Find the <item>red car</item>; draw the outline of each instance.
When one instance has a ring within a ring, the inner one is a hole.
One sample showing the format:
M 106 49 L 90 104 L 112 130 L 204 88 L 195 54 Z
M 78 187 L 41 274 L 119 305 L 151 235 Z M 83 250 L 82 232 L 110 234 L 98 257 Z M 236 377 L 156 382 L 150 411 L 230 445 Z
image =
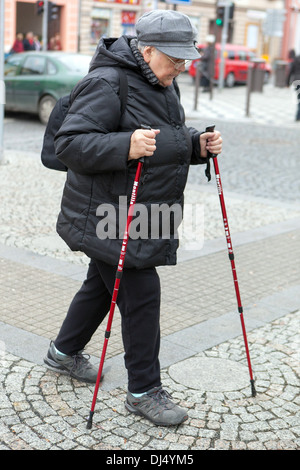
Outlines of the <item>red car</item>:
M 232 87 L 237 83 L 246 83 L 247 81 L 249 64 L 253 59 L 257 58 L 253 52 L 248 47 L 230 44 L 226 44 L 224 56 L 224 82 L 226 87 Z M 219 78 L 219 74 L 221 59 L 221 44 L 216 42 L 215 49 L 215 68 L 214 81 L 217 82 Z M 270 65 L 265 61 L 260 65 L 265 71 L 265 76 L 264 83 L 268 82 L 272 71 Z M 194 78 L 196 75 L 196 63 L 202 59 L 197 59 L 191 62 L 189 69 L 189 74 Z M 200 52 L 204 50 L 206 46 L 204 45 L 198 45 Z

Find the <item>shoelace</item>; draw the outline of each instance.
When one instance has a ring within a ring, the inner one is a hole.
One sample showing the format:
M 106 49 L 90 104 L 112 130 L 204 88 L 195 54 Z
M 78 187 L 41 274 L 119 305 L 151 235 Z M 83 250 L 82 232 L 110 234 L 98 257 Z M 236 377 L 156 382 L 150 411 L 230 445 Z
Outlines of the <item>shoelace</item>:
M 173 407 L 174 405 L 170 400 L 171 396 L 168 392 L 163 389 L 158 389 L 160 390 L 155 391 L 148 395 L 156 401 L 158 402 L 158 404 L 167 409 L 168 408 Z
M 70 370 L 71 373 L 75 368 L 79 368 L 85 365 L 89 366 L 88 362 L 90 358 L 90 355 L 80 353 L 73 356 L 73 364 Z

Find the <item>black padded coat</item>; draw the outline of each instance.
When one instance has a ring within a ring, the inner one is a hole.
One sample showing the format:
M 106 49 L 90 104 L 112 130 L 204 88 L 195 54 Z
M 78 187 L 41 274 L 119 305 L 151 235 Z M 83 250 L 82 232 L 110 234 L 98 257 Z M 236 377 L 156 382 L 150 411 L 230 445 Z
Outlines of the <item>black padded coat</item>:
M 98 259 L 112 265 L 118 264 L 126 220 L 123 210 L 118 209 L 129 204 L 137 162 L 127 162 L 132 132 L 143 124 L 161 130 L 156 139 L 157 148 L 153 156 L 146 158 L 137 197 L 137 206 L 144 210 L 135 213 L 140 218 L 141 224 L 136 221 L 134 236 L 129 239 L 124 267 L 135 268 L 176 264 L 176 253 L 178 246 L 176 231 L 178 208 L 183 208 L 183 194 L 190 164 L 206 163 L 200 156 L 199 133 L 196 129 L 186 127 L 184 112 L 174 86 L 164 87 L 150 82 L 142 72 L 129 45 L 130 38 L 123 36 L 118 39 L 104 39 L 99 45 L 90 66 L 92 74 L 83 79 L 73 92 L 71 108 L 55 138 L 56 156 L 68 167 L 67 178 L 64 189 L 56 230 L 73 251 L 83 251 L 88 257 Z M 121 113 L 120 96 L 120 81 L 116 67 L 122 67 L 127 76 L 128 93 L 125 113 Z M 171 230 L 163 230 L 161 226 L 157 227 L 157 220 L 162 221 L 164 216 L 170 219 Z M 147 213 L 148 230 L 145 230 L 145 213 Z M 108 237 L 102 234 L 107 229 Z

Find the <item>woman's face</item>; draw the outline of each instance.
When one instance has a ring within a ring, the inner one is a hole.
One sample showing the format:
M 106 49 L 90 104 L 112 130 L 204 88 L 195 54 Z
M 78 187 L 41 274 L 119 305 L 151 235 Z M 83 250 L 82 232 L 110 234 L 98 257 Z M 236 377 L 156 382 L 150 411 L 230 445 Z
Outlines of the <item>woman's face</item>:
M 143 52 L 143 56 L 145 61 L 149 66 L 158 79 L 160 84 L 165 87 L 170 86 L 175 78 L 182 72 L 185 70 L 185 61 L 169 57 L 152 46 L 146 46 Z

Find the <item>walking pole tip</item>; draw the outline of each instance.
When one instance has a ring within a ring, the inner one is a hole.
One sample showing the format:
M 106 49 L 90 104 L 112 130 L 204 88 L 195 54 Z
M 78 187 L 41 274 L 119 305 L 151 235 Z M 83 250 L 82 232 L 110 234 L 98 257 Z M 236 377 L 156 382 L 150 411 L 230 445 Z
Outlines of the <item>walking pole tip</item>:
M 256 391 L 254 383 L 254 379 L 252 379 L 250 380 L 251 386 L 252 396 L 255 397 L 256 395 Z
M 87 424 L 86 428 L 89 429 L 93 428 L 92 427 L 92 424 L 94 412 L 92 411 L 91 410 L 89 416 L 87 420 Z

